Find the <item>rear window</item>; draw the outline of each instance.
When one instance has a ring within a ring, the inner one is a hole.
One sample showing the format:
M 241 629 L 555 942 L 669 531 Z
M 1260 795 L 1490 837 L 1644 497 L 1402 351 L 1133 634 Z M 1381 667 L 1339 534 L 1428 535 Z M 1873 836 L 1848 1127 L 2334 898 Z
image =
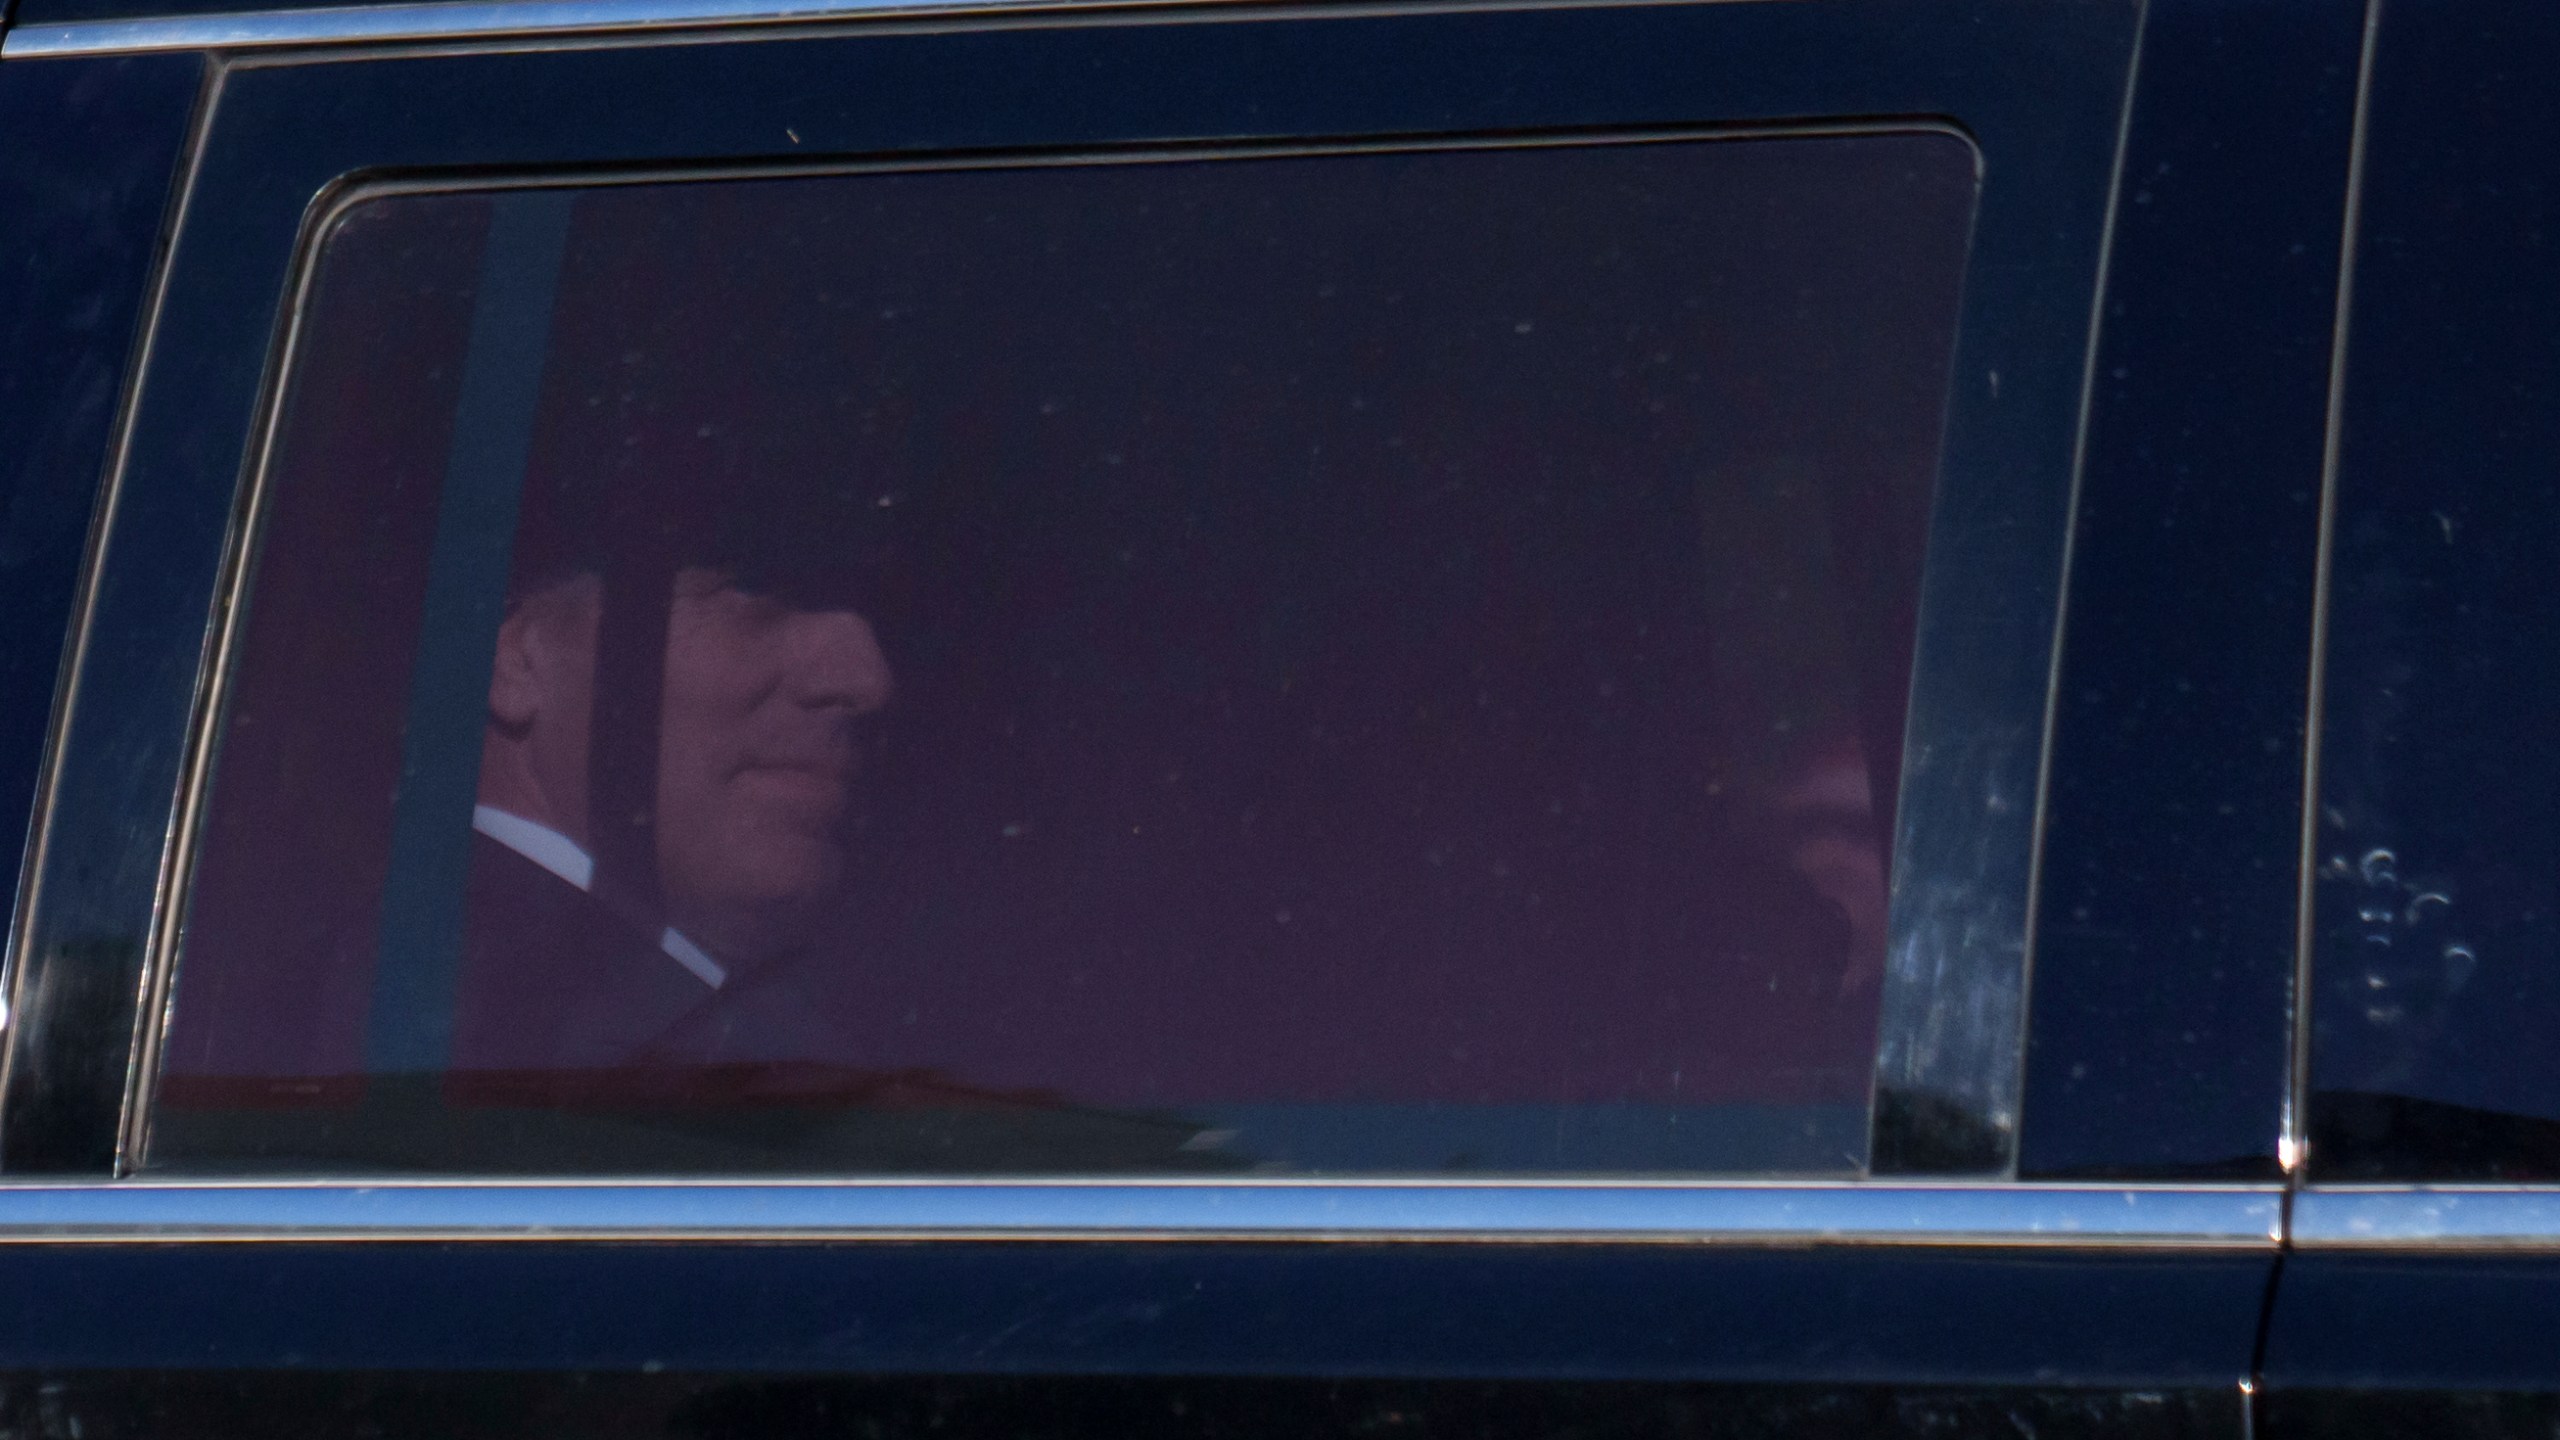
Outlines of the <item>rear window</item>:
M 1851 1174 L 1864 1167 L 1896 797 L 1919 585 L 1977 172 L 1963 140 L 1923 131 L 1267 154 L 1142 155 L 779 176 L 376 189 L 339 208 L 310 252 L 243 570 L 146 1154 L 150 1169 L 1169 1174 Z

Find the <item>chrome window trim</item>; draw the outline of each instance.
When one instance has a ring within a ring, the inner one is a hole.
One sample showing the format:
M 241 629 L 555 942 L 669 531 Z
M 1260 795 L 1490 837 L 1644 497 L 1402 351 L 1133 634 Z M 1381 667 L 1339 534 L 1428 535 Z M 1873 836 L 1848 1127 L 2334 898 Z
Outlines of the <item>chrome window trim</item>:
M 2281 1240 L 2282 1186 L 2018 1186 L 1651 1182 L 1385 1181 L 832 1180 L 363 1181 L 27 1183 L 0 1185 L 0 1243 L 409 1240 L 525 1241 L 1161 1240 L 1512 1242 L 2272 1250 Z
M 0 58 L 66 57 L 187 50 L 260 51 L 357 46 L 439 46 L 469 42 L 588 38 L 614 44 L 645 37 L 699 39 L 703 34 L 864 20 L 1195 9 L 1275 11 L 1305 8 L 1305 0 L 409 0 L 405 3 L 243 10 L 24 25 L 0 33 Z M 1455 0 L 1463 9 L 1562 8 L 1580 4 L 1740 3 L 1744 0 Z M 1445 0 L 1327 5 L 1330 10 L 1430 10 L 1451 8 Z
M 2517 1185 L 2343 1185 L 2304 1187 L 2293 1201 L 2289 1238 L 2292 1245 L 2303 1250 L 2463 1251 L 2476 1250 L 2560 1252 L 2560 1187 Z
M 422 3 L 263 10 L 89 21 L 19 27 L 0 39 L 0 57 L 64 56 L 193 49 L 242 49 L 440 41 L 854 18 L 864 16 L 1057 8 L 1057 0 L 426 0 Z
M 2346 187 L 2342 205 L 2337 280 L 2332 313 L 2328 383 L 2317 510 L 2311 622 L 2305 700 L 2296 883 L 2295 941 L 2290 997 L 2290 1055 L 2277 1144 L 2279 1165 L 2288 1176 L 2299 1176 L 2309 1152 L 2307 1102 L 2311 1089 L 2318 945 L 2317 908 L 2322 782 L 2331 616 L 2331 580 L 2335 550 L 2358 237 L 2363 221 L 2363 194 L 2375 60 L 2380 30 L 2380 0 L 2368 0 L 2365 10 L 2351 120 Z

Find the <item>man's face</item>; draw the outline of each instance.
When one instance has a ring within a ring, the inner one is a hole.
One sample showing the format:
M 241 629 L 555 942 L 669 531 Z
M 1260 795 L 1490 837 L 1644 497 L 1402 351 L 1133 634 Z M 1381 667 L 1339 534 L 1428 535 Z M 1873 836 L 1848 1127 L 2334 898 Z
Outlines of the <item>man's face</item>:
M 687 568 L 676 577 L 668 633 L 658 786 L 657 839 L 669 919 L 700 940 L 742 956 L 783 941 L 841 886 L 845 862 L 845 820 L 860 762 L 855 725 L 888 705 L 894 684 L 871 623 L 851 610 L 807 610 L 735 587 L 716 571 Z
M 887 706 L 894 680 L 871 623 L 854 611 L 801 609 L 777 598 L 740 589 L 715 569 L 685 568 L 675 577 L 668 627 L 655 821 L 662 887 L 670 923 L 726 958 L 749 961 L 792 944 L 843 883 L 845 822 L 859 765 L 857 722 Z M 503 627 L 491 695 L 493 726 L 483 766 L 482 797 L 587 842 L 586 784 L 593 692 L 611 679 L 595 673 L 602 593 L 594 577 L 582 575 L 527 597 Z

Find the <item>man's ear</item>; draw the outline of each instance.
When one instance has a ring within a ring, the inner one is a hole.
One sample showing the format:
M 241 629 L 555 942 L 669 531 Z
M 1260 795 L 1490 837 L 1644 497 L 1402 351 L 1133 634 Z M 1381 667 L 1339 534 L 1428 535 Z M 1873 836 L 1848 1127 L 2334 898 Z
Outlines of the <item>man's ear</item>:
M 492 719 L 502 728 L 519 732 L 529 727 L 541 707 L 546 687 L 542 672 L 546 637 L 541 632 L 541 606 L 524 603 L 510 604 L 498 632 L 489 693 L 489 708 Z

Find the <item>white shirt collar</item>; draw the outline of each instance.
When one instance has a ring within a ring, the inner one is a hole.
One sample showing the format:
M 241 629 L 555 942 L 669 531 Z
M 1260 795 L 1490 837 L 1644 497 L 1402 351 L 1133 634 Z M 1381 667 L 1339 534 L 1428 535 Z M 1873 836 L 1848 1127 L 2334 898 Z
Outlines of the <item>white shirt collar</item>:
M 582 892 L 592 889 L 594 864 L 592 857 L 572 839 L 549 827 L 485 803 L 474 806 L 473 829 L 504 845 Z
M 572 839 L 549 827 L 485 803 L 475 805 L 472 827 L 584 893 L 593 888 L 594 859 Z M 724 966 L 671 925 L 662 931 L 659 948 L 709 987 L 722 988 L 728 975 Z

